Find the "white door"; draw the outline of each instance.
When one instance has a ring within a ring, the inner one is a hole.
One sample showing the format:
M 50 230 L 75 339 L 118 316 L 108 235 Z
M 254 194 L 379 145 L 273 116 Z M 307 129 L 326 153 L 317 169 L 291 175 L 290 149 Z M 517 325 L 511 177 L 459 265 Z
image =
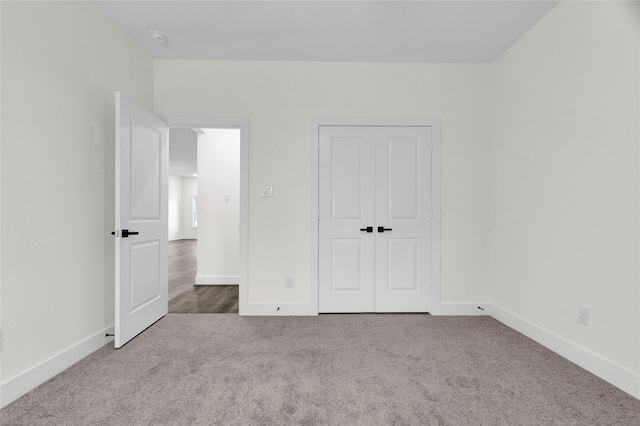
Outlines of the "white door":
M 375 243 L 375 234 L 373 230 L 375 221 L 375 127 L 320 127 L 320 164 L 319 195 L 320 199 L 319 248 L 319 312 L 374 312 L 374 271 L 373 266 Z
M 116 93 L 116 198 L 115 313 L 115 347 L 119 348 L 166 314 L 168 310 L 167 248 L 168 244 L 167 198 L 168 194 L 168 128 L 166 124 L 120 93 Z
M 320 207 L 319 242 L 319 312 L 426 312 L 429 308 L 431 224 L 431 160 L 432 144 L 430 127 L 320 127 L 319 203 Z
M 375 312 L 426 312 L 429 306 L 430 280 L 431 212 L 431 156 L 432 144 L 430 127 L 381 127 L 376 129 L 376 232 L 375 287 Z

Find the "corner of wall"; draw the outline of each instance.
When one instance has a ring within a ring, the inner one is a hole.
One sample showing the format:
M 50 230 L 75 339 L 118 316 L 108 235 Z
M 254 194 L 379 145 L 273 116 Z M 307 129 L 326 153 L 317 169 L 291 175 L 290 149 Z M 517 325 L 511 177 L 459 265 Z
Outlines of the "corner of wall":
M 113 335 L 114 331 L 114 327 L 110 326 L 59 353 L 54 355 L 38 365 L 34 366 L 23 372 L 0 384 L 0 409 L 21 397 L 31 390 L 57 375 L 77 362 L 99 349 L 113 340 L 114 338 L 106 335 Z
M 486 312 L 492 317 L 518 332 L 528 337 L 559 355 L 597 376 L 636 398 L 640 400 L 640 376 L 602 357 L 597 355 L 582 347 L 510 312 L 493 305 L 485 305 Z
M 640 2 L 561 2 L 492 64 L 491 107 L 490 314 L 495 318 L 636 397 L 640 399 L 640 317 L 638 313 L 640 268 L 640 111 Z M 588 329 L 577 323 L 578 304 L 592 305 L 592 323 Z
M 113 262 L 114 242 L 109 233 L 113 229 L 114 199 L 114 93 L 119 90 L 128 93 L 145 105 L 152 106 L 152 60 L 130 37 L 107 16 L 95 2 L 0 2 L 2 25 L 2 131 L 2 173 L 20 177 L 2 181 L 2 200 L 12 199 L 12 204 L 2 203 L 1 246 L 13 249 L 1 251 L 2 307 L 2 380 L 6 380 L 43 362 L 62 349 L 113 323 L 114 318 Z M 77 232 L 63 234 L 50 223 L 66 223 L 72 217 Z M 40 208 L 24 210 L 24 205 L 31 205 L 34 199 Z M 36 300 L 24 294 L 36 291 L 42 296 Z M 23 244 L 24 239 L 38 241 L 36 245 Z M 74 190 L 61 191 L 71 183 Z M 80 255 L 84 262 L 76 262 Z

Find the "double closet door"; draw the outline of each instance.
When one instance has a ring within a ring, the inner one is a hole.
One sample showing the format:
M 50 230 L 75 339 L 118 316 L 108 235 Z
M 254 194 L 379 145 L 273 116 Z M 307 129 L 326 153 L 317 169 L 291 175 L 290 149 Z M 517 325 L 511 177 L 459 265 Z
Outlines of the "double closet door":
M 320 129 L 319 152 L 319 312 L 425 312 L 429 309 L 431 226 L 431 164 L 432 150 L 431 127 L 324 127 Z

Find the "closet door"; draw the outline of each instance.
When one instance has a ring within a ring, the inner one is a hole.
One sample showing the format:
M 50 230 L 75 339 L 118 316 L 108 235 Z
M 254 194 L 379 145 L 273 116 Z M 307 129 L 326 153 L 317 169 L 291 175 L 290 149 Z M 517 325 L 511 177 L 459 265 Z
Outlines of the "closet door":
M 430 127 L 378 127 L 376 131 L 376 205 L 375 290 L 375 312 L 426 312 L 429 305 L 428 301 L 430 289 L 431 191 L 431 158 L 432 148 Z
M 375 213 L 375 127 L 322 127 L 320 131 L 319 150 L 319 202 L 320 208 L 319 231 L 319 312 L 374 312 L 374 305 Z
M 319 150 L 319 312 L 427 312 L 429 305 L 430 282 L 431 198 L 431 162 L 432 144 L 430 127 L 322 127 L 320 131 Z

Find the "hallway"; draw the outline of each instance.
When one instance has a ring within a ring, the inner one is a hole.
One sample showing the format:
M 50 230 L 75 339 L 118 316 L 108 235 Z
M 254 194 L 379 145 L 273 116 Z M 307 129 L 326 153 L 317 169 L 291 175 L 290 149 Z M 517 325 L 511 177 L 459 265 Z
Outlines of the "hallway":
M 238 285 L 229 285 L 195 286 L 194 281 L 197 271 L 197 240 L 178 240 L 170 241 L 168 246 L 169 308 L 169 313 L 238 313 L 239 297 Z

